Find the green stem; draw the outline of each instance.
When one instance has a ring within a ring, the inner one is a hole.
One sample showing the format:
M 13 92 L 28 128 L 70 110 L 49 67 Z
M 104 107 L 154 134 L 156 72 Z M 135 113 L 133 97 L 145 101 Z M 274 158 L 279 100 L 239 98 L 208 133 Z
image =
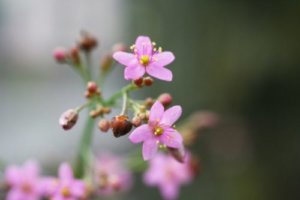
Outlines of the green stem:
M 110 106 L 114 105 L 116 100 L 121 96 L 125 94 L 123 93 L 127 93 L 133 90 L 138 89 L 138 88 L 135 84 L 131 83 L 132 84 L 129 84 L 121 89 L 121 90 L 112 95 L 105 103 L 106 105 Z
M 88 117 L 83 133 L 80 143 L 78 156 L 76 162 L 75 173 L 76 177 L 81 178 L 82 178 L 85 176 L 89 166 L 90 162 L 90 155 L 92 139 L 93 134 L 93 130 L 95 122 L 95 120 L 90 117 Z

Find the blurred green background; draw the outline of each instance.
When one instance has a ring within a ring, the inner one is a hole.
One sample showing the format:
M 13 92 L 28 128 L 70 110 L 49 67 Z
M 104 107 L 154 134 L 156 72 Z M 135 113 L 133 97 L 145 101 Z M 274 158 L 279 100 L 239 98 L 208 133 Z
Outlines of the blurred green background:
M 180 199 L 201 200 L 265 200 L 300 199 L 300 136 L 299 132 L 300 116 L 300 1 L 269 1 L 243 0 L 239 1 L 205 0 L 157 0 L 147 1 L 95 0 L 85 1 L 49 0 L 45 1 L 31 0 L 18 1 L 0 0 L 0 57 L 1 127 L 0 158 L 10 163 L 23 161 L 29 157 L 38 158 L 45 167 L 57 165 L 62 159 L 71 159 L 78 142 L 81 123 L 71 134 L 63 134 L 57 124 L 57 119 L 61 112 L 82 102 L 83 88 L 77 76 L 66 67 L 61 67 L 51 60 L 52 50 L 59 44 L 69 47 L 79 30 L 85 29 L 100 37 L 102 47 L 95 55 L 95 61 L 100 60 L 98 55 L 109 49 L 112 44 L 122 41 L 130 45 L 138 35 L 148 35 L 165 49 L 173 51 L 177 58 L 170 67 L 175 75 L 172 83 L 157 82 L 152 88 L 145 91 L 144 96 L 155 96 L 163 92 L 169 92 L 174 95 L 174 103 L 183 105 L 185 117 L 197 110 L 209 110 L 218 113 L 222 119 L 219 126 L 203 133 L 198 143 L 192 149 L 201 159 L 202 173 L 191 185 L 182 188 Z M 136 180 L 136 187 L 124 199 L 160 199 L 157 189 L 148 189 Z M 97 135 L 96 148 L 105 149 L 111 146 L 118 152 L 129 148 L 129 142 L 124 138 L 118 143 L 109 136 Z M 118 68 L 112 76 L 107 87 L 108 95 L 125 83 L 122 79 L 122 68 Z M 61 155 L 62 149 L 67 149 L 66 153 Z

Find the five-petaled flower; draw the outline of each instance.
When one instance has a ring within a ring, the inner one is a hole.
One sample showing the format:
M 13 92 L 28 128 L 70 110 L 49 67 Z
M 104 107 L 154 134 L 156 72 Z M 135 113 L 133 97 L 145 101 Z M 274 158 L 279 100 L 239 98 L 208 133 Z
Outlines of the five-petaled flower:
M 5 183 L 9 187 L 9 191 L 6 197 L 6 200 L 36 200 L 40 199 L 41 194 L 39 184 L 40 180 L 39 171 L 39 167 L 37 163 L 32 161 L 27 161 L 22 167 L 16 166 L 9 166 L 5 172 Z
M 180 116 L 182 112 L 181 106 L 174 106 L 170 108 L 165 111 L 163 105 L 158 101 L 156 101 L 151 108 L 149 118 L 148 124 L 141 125 L 133 131 L 129 137 L 132 143 L 136 143 L 143 142 L 143 156 L 144 160 L 148 160 L 152 158 L 155 154 L 157 152 L 158 146 L 169 147 L 178 149 L 182 147 L 183 140 L 181 134 L 176 131 L 172 126 L 177 120 Z
M 64 163 L 60 165 L 59 172 L 59 179 L 53 179 L 51 183 L 50 179 L 47 183 L 52 185 L 48 185 L 48 188 L 52 188 L 48 192 L 51 200 L 70 200 L 85 199 L 86 195 L 86 187 L 85 183 L 81 180 L 76 179 L 74 178 L 72 168 L 66 163 Z
M 188 154 L 185 158 L 185 162 L 181 163 L 174 159 L 172 156 L 160 153 L 155 156 L 150 162 L 149 169 L 145 172 L 144 177 L 144 181 L 147 185 L 152 186 L 158 186 L 162 195 L 164 199 L 169 200 L 173 200 L 177 199 L 179 192 L 180 186 L 188 183 L 192 181 L 194 175 L 190 165 L 190 157 Z
M 132 46 L 133 53 L 128 53 L 121 51 L 115 52 L 112 57 L 121 64 L 126 66 L 124 73 L 125 79 L 130 80 L 135 80 L 140 78 L 146 73 L 158 79 L 166 81 L 171 81 L 173 76 L 171 71 L 164 67 L 171 63 L 175 58 L 172 52 L 166 51 L 162 52 L 161 48 L 155 48 L 155 43 L 151 41 L 149 37 L 145 36 L 139 36 L 136 40 L 135 45 Z

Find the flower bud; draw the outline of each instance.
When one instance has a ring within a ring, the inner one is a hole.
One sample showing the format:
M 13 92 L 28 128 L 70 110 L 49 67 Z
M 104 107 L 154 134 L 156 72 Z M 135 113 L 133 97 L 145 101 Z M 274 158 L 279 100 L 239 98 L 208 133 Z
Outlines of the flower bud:
M 114 135 L 115 137 L 119 137 L 124 135 L 128 133 L 132 128 L 132 123 L 128 120 L 128 116 L 122 115 L 118 115 L 120 116 L 113 117 L 110 124 Z
M 193 156 L 192 156 L 190 160 L 189 159 L 189 164 L 191 171 L 194 176 L 198 176 L 201 172 L 201 167 L 199 159 Z
M 90 33 L 83 31 L 81 34 L 81 38 L 78 44 L 79 48 L 83 50 L 88 52 L 95 48 L 98 44 L 98 42 L 95 37 L 93 37 Z
M 96 83 L 91 81 L 90 80 L 87 84 L 87 91 L 91 93 L 96 93 L 98 91 L 98 87 Z
M 168 93 L 164 93 L 160 95 L 157 100 L 161 102 L 165 107 L 170 105 L 172 102 L 172 96 Z
M 143 78 L 138 78 L 140 79 L 137 79 L 133 81 L 136 86 L 138 87 L 142 87 L 143 85 Z
M 67 56 L 68 58 L 66 50 L 64 48 L 58 47 L 60 48 L 56 48 L 53 53 L 53 56 L 56 61 L 60 63 L 65 63 L 67 60 Z
M 137 127 L 141 125 L 142 121 L 142 119 L 140 117 L 136 116 L 131 120 L 131 122 L 133 125 L 133 126 Z
M 76 47 L 72 47 L 69 51 L 69 55 L 73 63 L 76 65 L 80 64 L 80 62 L 79 49 Z
M 110 126 L 110 122 L 106 119 L 101 119 L 98 124 L 98 128 L 101 130 L 99 131 L 106 132 L 109 130 Z
M 100 67 L 101 71 L 105 73 L 106 72 L 111 68 L 113 61 L 112 54 L 110 53 L 106 53 L 102 59 L 101 59 L 100 63 Z
M 149 108 L 154 104 L 154 100 L 151 98 L 149 97 L 145 100 L 144 105 Z
M 112 52 L 123 51 L 127 51 L 128 49 L 126 45 L 122 43 L 115 43 L 117 44 L 113 45 L 112 50 Z
M 70 109 L 68 110 L 61 115 L 59 119 L 59 124 L 61 125 L 64 130 L 68 130 L 72 128 L 76 123 L 78 119 L 78 114 L 74 109 Z
M 111 112 L 111 108 L 109 107 L 102 107 L 101 110 L 103 114 L 109 114 Z
M 153 84 L 154 80 L 150 77 L 146 77 L 143 79 L 143 83 L 147 86 L 151 86 Z

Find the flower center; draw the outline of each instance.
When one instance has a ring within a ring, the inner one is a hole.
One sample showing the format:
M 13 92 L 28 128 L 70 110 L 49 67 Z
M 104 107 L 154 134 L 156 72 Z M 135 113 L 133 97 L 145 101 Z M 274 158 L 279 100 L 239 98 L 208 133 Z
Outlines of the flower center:
M 147 55 L 142 55 L 140 58 L 140 63 L 145 66 L 149 64 L 150 60 L 149 56 Z
M 31 193 L 32 191 L 32 186 L 30 184 L 26 183 L 21 186 L 23 187 L 21 187 L 23 192 L 26 193 Z
M 158 126 L 154 128 L 154 135 L 159 136 L 163 134 L 164 130 L 164 129 Z
M 64 197 L 70 197 L 71 195 L 71 193 L 68 187 L 63 187 L 61 191 L 61 195 Z

